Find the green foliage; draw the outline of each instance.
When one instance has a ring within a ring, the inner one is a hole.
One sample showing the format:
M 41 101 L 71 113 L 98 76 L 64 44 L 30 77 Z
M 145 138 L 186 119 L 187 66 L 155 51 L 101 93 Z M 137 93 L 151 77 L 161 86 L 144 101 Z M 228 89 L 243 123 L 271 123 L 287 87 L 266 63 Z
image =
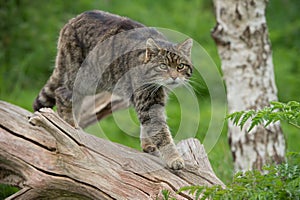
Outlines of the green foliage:
M 267 126 L 278 121 L 285 121 L 290 124 L 298 128 L 300 128 L 300 103 L 295 101 L 291 101 L 287 103 L 277 102 L 270 102 L 270 106 L 264 108 L 260 110 L 255 110 L 243 111 L 235 112 L 229 115 L 228 116 L 227 118 L 233 121 L 234 125 L 238 126 L 242 129 L 246 123 L 247 122 L 251 119 L 250 125 L 247 131 L 251 131 L 255 126 L 262 124 L 265 126 Z
M 268 165 L 263 167 L 263 172 L 256 170 L 236 173 L 233 178 L 233 181 L 224 188 L 220 186 L 214 186 L 210 187 L 206 186 L 189 186 L 181 188 L 178 193 L 185 191 L 194 196 L 196 200 L 213 199 L 229 200 L 240 199 L 254 200 L 259 199 L 263 200 L 274 199 L 285 199 L 289 200 L 300 199 L 300 152 L 294 152 L 287 155 L 289 161 L 278 165 Z M 270 106 L 258 111 L 253 110 L 236 112 L 229 115 L 228 119 L 233 120 L 234 124 L 243 128 L 246 123 L 250 120 L 250 125 L 247 131 L 251 131 L 256 126 L 262 124 L 267 126 L 280 120 L 285 121 L 300 129 L 300 103 L 295 101 L 291 101 L 287 103 L 275 102 L 271 102 Z
M 195 200 L 206 199 L 210 198 L 214 199 L 218 197 L 220 197 L 219 191 L 222 191 L 222 187 L 220 186 L 214 186 L 210 187 L 202 186 L 185 186 L 187 187 L 183 187 L 177 192 L 183 192 L 185 191 L 192 195 L 194 195 L 194 198 Z
M 275 72 L 276 84 L 279 90 L 278 94 L 280 101 L 286 102 L 290 99 L 299 99 L 299 91 L 298 87 L 300 84 L 300 79 L 294 77 L 299 76 L 300 71 L 299 64 L 300 66 L 300 61 L 299 57 L 297 53 L 294 52 L 300 52 L 300 40 L 299 36 L 300 26 L 300 20 L 299 15 L 300 3 L 293 0 L 273 0 L 269 1 L 267 9 L 267 22 L 269 29 L 273 50 L 273 60 L 275 68 Z
M 177 200 L 175 198 L 171 197 L 170 192 L 169 190 L 162 190 L 162 192 L 163 200 Z
M 218 200 L 233 200 L 237 199 L 258 200 L 256 199 L 263 200 L 275 199 L 290 200 L 295 200 L 300 199 L 300 153 L 289 153 L 289 158 L 287 162 L 279 165 L 268 165 L 263 168 L 264 172 L 263 173 L 257 170 L 236 173 L 233 178 L 232 183 L 228 184 L 225 189 L 220 186 L 215 186 L 211 187 L 205 186 L 189 186 L 181 188 L 177 193 L 186 192 L 193 195 L 195 200 L 213 199 Z M 168 192 L 164 191 L 164 193 L 169 194 Z M 168 200 L 168 196 L 164 196 L 167 198 Z
M 6 185 L 4 184 L 0 184 L 0 199 L 5 199 L 5 197 L 7 197 L 17 192 L 19 189 L 15 187 Z

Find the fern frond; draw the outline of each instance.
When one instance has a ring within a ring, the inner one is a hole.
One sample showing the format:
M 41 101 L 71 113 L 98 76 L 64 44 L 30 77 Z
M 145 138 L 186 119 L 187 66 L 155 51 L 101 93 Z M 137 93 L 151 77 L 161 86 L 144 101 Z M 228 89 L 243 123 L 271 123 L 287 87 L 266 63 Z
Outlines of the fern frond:
M 234 125 L 235 125 L 237 126 L 239 122 L 241 117 L 244 115 L 245 111 L 241 111 L 239 112 L 235 112 L 231 114 L 230 114 L 225 118 L 232 120 Z
M 297 178 L 289 182 L 288 185 L 289 188 L 300 188 L 300 177 Z
M 242 130 L 245 124 L 249 119 L 253 117 L 254 114 L 255 116 L 255 111 L 253 110 L 249 110 L 251 111 L 244 112 L 242 117 L 241 118 L 240 122 L 238 123 L 238 127 L 239 125 Z
M 248 132 L 252 130 L 255 126 L 262 125 L 266 127 L 273 123 L 277 122 L 278 121 L 285 121 L 290 124 L 298 128 L 300 128 L 300 103 L 296 101 L 291 101 L 287 103 L 278 102 L 272 101 L 274 102 L 270 102 L 270 106 L 264 108 L 260 110 L 255 111 L 253 110 L 245 111 L 241 111 L 235 112 L 227 116 L 227 119 L 233 121 L 233 124 L 240 127 L 242 130 L 248 120 L 250 120 L 250 124 L 248 129 L 247 130 Z

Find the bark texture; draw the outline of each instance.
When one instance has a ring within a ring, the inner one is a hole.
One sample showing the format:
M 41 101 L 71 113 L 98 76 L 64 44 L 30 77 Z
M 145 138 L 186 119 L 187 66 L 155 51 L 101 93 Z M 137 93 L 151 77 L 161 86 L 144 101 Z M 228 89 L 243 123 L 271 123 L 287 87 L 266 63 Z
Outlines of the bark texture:
M 178 171 L 172 171 L 166 168 L 164 163 L 159 158 L 85 133 L 81 130 L 77 130 L 70 126 L 60 118 L 50 109 L 44 109 L 33 114 L 19 107 L 0 101 L 0 183 L 18 186 L 21 190 L 6 199 L 94 199 L 120 199 L 162 199 L 161 193 L 162 189 L 168 189 L 176 199 L 193 199 L 193 196 L 187 193 L 175 193 L 179 188 L 189 185 L 224 185 L 215 175 L 211 167 L 203 146 L 195 139 L 184 140 L 177 145 L 186 163 L 186 169 Z
M 277 89 L 275 83 L 274 77 L 271 46 L 268 34 L 268 30 L 266 22 L 265 13 L 267 2 L 266 0 L 214 0 L 214 2 L 217 24 L 212 32 L 212 36 L 217 44 L 218 50 L 222 63 L 222 69 L 227 89 L 228 111 L 231 113 L 237 111 L 253 109 L 257 110 L 269 105 L 269 101 L 277 101 Z M 246 128 L 242 130 L 229 122 L 229 140 L 236 170 L 261 169 L 265 163 L 274 162 L 280 163 L 284 160 L 285 154 L 285 140 L 279 123 L 273 124 L 265 128 L 261 126 L 255 128 L 251 133 L 247 133 Z
M 114 111 L 124 109 L 130 106 L 129 102 L 125 101 L 121 98 L 116 96 L 112 97 L 111 93 L 107 92 L 101 92 L 103 93 L 99 93 L 94 96 L 88 96 L 84 99 L 82 107 L 83 107 L 82 112 L 80 116 L 80 122 L 79 120 L 80 127 L 85 128 L 95 123 L 109 115 Z

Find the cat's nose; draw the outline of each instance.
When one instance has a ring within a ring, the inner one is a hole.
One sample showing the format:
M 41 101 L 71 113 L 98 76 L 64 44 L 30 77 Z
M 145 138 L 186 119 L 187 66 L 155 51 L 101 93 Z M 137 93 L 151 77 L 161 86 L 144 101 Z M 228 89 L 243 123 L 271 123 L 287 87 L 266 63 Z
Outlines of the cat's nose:
M 175 81 L 177 78 L 178 77 L 170 77 Z

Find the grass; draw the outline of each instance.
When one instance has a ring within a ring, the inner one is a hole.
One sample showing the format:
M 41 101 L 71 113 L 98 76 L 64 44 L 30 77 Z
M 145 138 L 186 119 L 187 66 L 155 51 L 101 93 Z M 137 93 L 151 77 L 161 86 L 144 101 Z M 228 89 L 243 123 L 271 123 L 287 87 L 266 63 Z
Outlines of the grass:
M 7 186 L 3 184 L 0 184 L 0 199 L 4 199 L 4 198 L 14 194 L 15 193 L 19 190 L 18 188 L 10 186 L 10 187 Z

